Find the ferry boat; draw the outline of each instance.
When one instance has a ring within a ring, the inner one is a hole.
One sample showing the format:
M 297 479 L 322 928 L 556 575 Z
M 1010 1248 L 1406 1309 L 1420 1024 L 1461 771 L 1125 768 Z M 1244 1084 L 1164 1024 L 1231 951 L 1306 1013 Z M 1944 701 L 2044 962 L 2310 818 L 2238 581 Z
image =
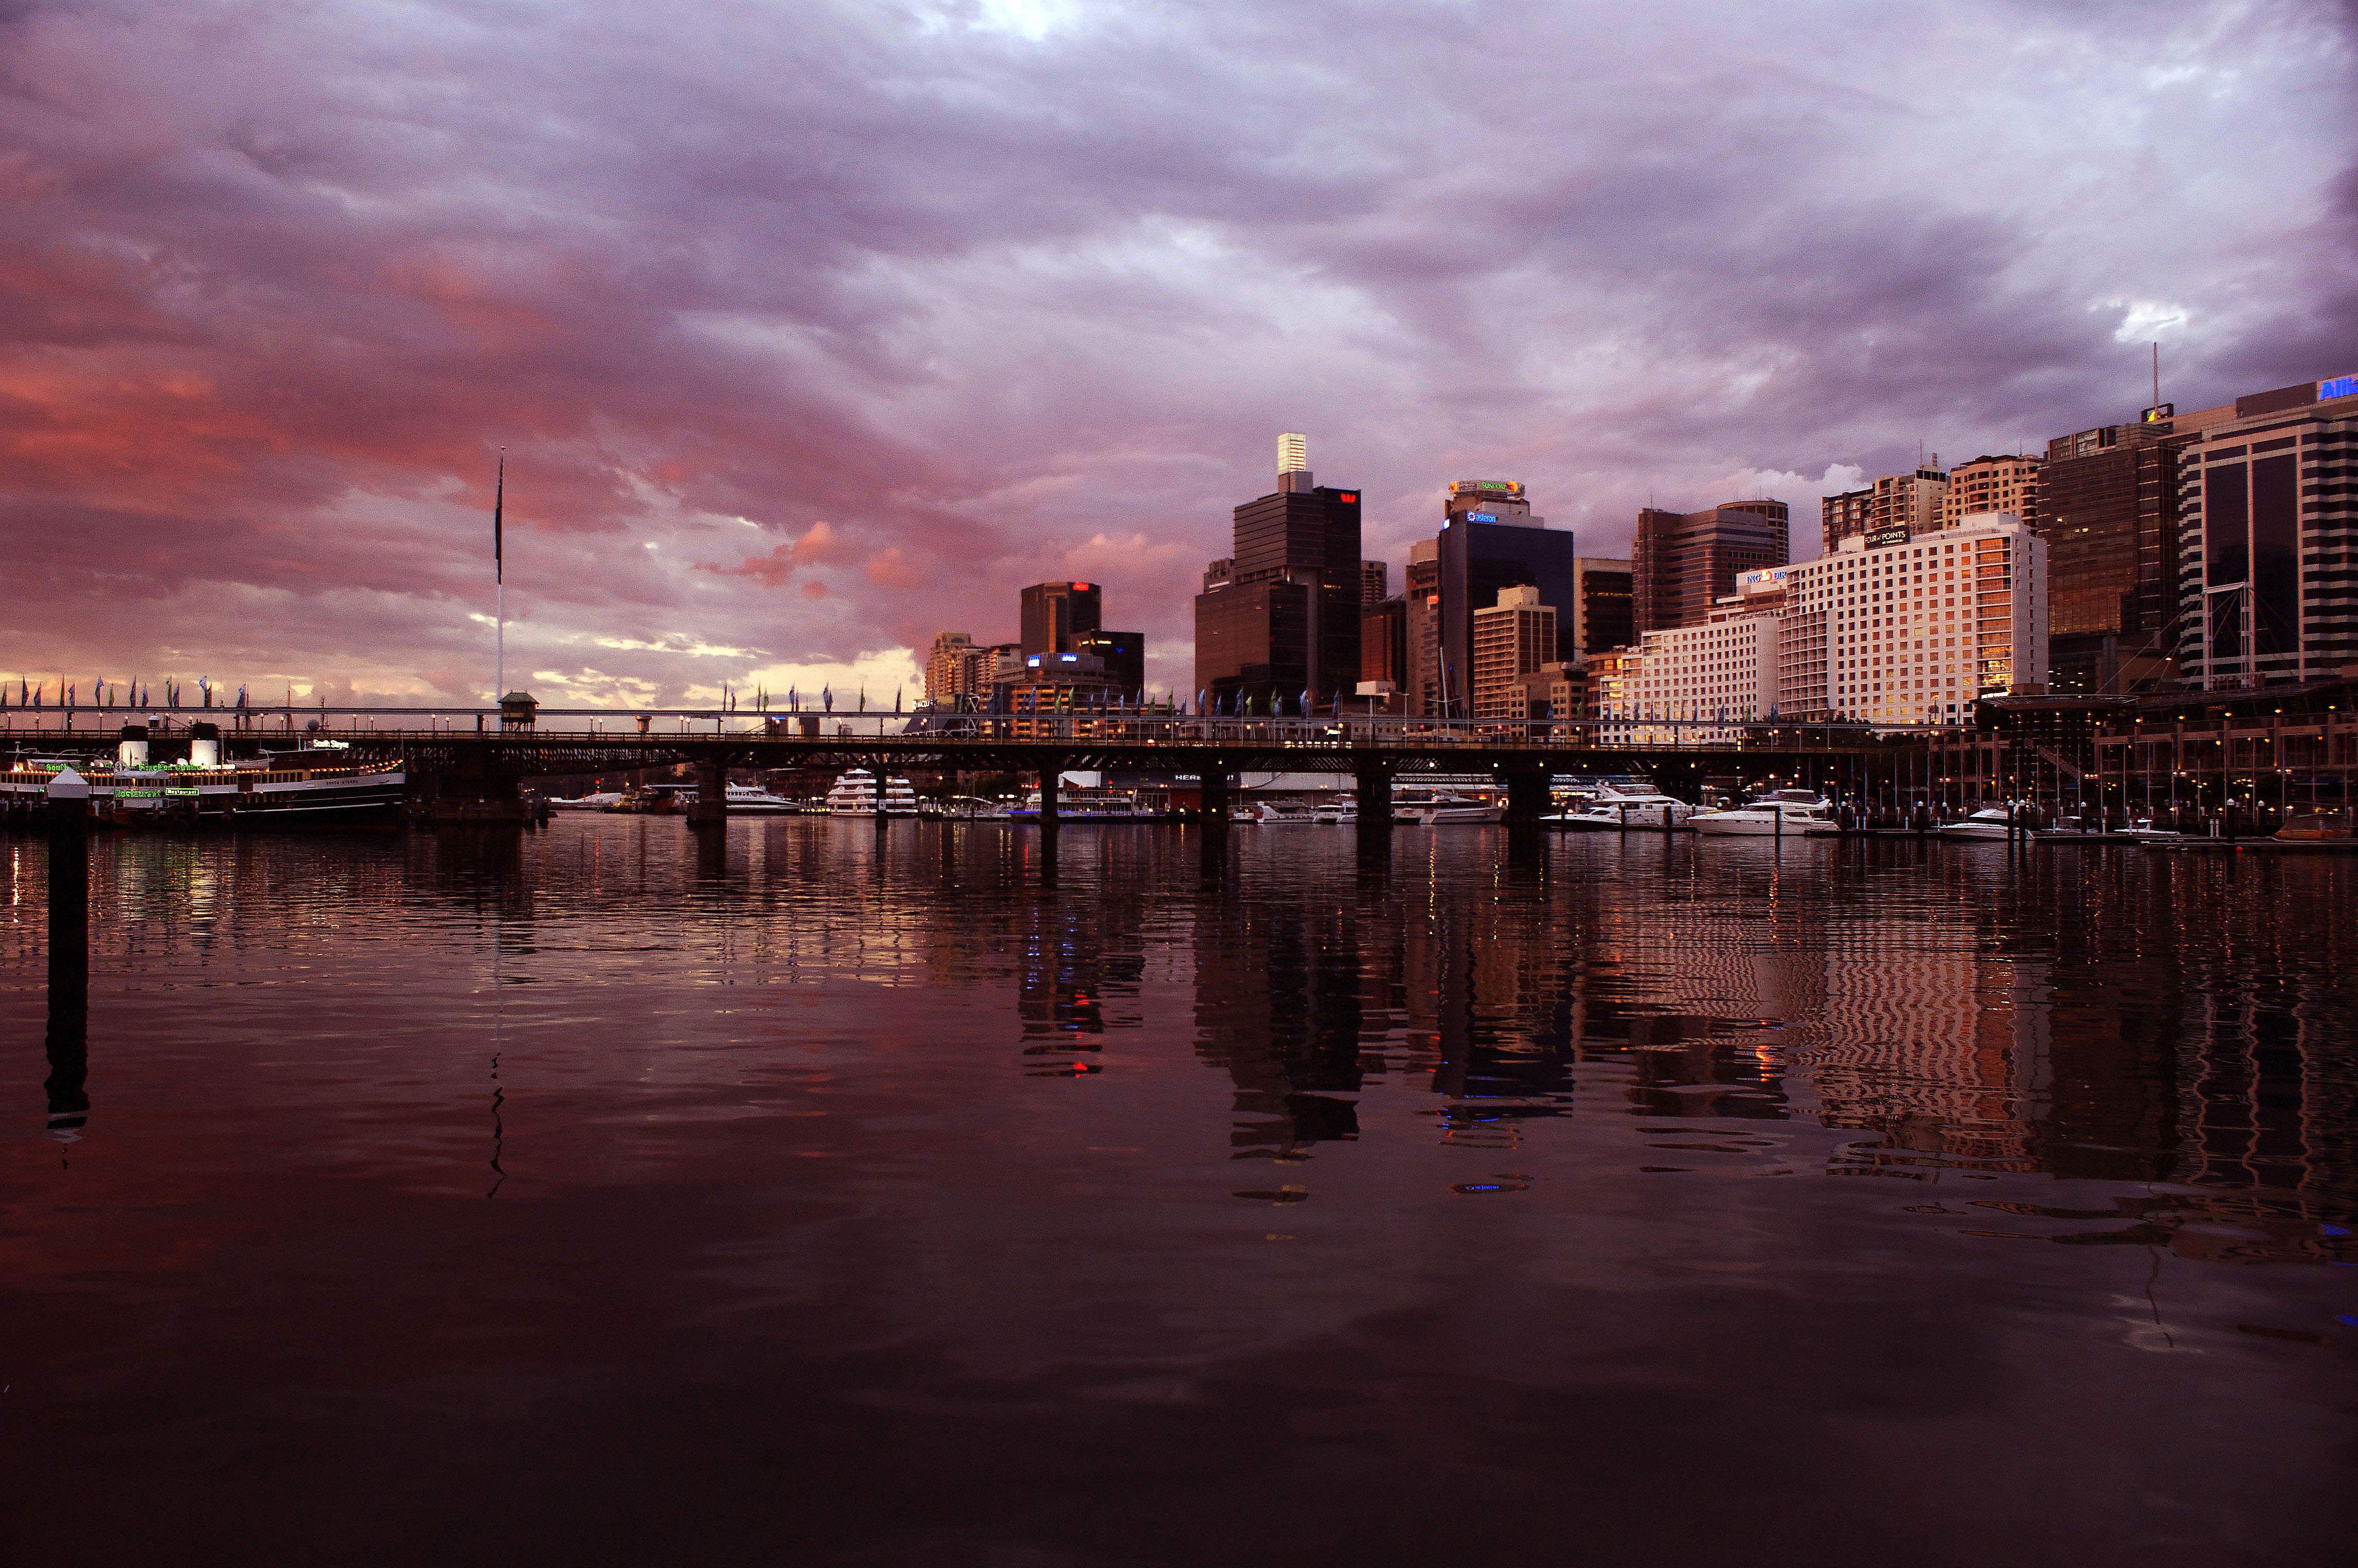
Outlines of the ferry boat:
M 865 769 L 851 769 L 839 776 L 825 801 L 827 809 L 830 814 L 871 816 L 879 814 L 875 774 Z M 884 783 L 882 814 L 888 816 L 915 816 L 918 803 L 906 778 L 888 777 Z
M 144 727 L 125 726 L 114 759 L 60 756 L 17 759 L 0 777 L 0 802 L 26 811 L 43 805 L 49 784 L 70 766 L 89 784 L 93 815 L 117 826 L 285 827 L 395 827 L 400 823 L 407 788 L 404 770 L 352 762 L 346 741 L 318 741 L 251 759 L 223 760 L 218 729 L 208 722 L 189 727 L 187 758 L 152 761 L 148 754 L 154 736 Z
M 1806 789 L 1784 789 L 1769 792 L 1744 805 L 1692 814 L 1686 824 L 1698 834 L 1713 836 L 1764 836 L 1796 835 L 1833 825 L 1829 803 L 1821 795 Z
M 1653 828 L 1683 827 L 1695 813 L 1693 806 L 1643 784 L 1608 783 L 1600 785 L 1585 805 L 1580 808 L 1542 818 L 1548 825 L 1580 830 L 1617 830 L 1625 827 Z
M 1127 791 L 1091 785 L 1060 784 L 1057 794 L 1058 820 L 1137 820 L 1141 816 L 1134 795 Z M 1040 791 L 1029 791 L 1022 805 L 1008 813 L 1012 817 L 1036 820 L 1040 814 Z

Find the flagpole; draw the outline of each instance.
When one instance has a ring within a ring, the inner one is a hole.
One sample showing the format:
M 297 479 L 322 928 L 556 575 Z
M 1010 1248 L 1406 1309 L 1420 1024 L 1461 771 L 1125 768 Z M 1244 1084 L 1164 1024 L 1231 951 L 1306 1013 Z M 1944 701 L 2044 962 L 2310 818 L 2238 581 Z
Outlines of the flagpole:
M 503 491 L 504 448 L 501 447 L 495 488 L 494 529 L 495 591 L 495 684 L 493 697 L 495 705 L 505 696 L 504 667 L 503 568 L 503 561 L 502 522 Z

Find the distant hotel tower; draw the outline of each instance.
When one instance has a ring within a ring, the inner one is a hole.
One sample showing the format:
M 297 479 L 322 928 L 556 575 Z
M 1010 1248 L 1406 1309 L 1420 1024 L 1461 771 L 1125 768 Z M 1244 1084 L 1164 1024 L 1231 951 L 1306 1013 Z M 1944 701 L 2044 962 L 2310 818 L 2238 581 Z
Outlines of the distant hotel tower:
M 1322 707 L 1354 690 L 1360 676 L 1360 613 L 1365 594 L 1359 492 L 1314 485 L 1302 434 L 1280 437 L 1277 491 L 1234 508 L 1234 554 L 1210 565 L 1195 604 L 1196 687 L 1207 700 L 1228 705 L 1240 696 L 1255 711 L 1296 710 L 1305 690 Z
M 1784 564 L 1789 555 L 1789 510 L 1785 503 L 1764 499 L 1731 503 L 1685 514 L 1649 507 L 1640 511 L 1633 551 L 1634 630 L 1636 633 L 1703 624 L 1717 600 L 1735 593 L 1738 573 Z

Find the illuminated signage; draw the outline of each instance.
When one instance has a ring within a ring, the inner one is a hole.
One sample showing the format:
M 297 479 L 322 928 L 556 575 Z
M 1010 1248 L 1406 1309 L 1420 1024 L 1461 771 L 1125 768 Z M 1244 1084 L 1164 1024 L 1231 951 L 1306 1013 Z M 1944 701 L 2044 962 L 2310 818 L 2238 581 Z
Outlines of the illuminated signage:
M 2154 423 L 2170 419 L 2174 416 L 2174 403 L 2165 403 L 2154 407 L 2147 408 L 2142 411 L 2142 422 Z
M 1451 481 L 1449 489 L 1452 495 L 1466 492 L 1487 492 L 1512 496 L 1522 494 L 1522 487 L 1520 481 Z
M 1358 498 L 1357 492 L 1338 492 L 1338 501 L 1345 503 L 1356 503 Z
M 2344 376 L 2323 381 L 2319 384 L 2318 399 L 2322 401 L 2358 395 L 2358 376 Z
M 1910 536 L 1909 530 L 1904 525 L 1876 531 L 1866 537 L 1866 545 L 1871 548 L 1907 544 Z
M 1072 591 L 1086 591 L 1089 589 L 1090 584 L 1084 582 L 1074 582 L 1069 585 Z
M 1786 586 L 1790 568 L 1779 567 L 1739 573 L 1737 580 L 1739 593 L 1748 593 L 1767 589 L 1780 589 Z
M 1479 512 L 1470 512 L 1465 514 L 1466 520 L 1475 522 L 1494 523 L 1498 520 L 1496 514 Z

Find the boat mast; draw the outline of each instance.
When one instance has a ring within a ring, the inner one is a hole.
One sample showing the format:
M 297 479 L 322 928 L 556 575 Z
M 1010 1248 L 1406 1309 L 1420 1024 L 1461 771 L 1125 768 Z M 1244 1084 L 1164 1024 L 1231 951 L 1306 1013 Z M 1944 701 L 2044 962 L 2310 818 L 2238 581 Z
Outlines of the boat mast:
M 494 532 L 495 598 L 495 682 L 493 695 L 494 706 L 505 696 L 503 539 L 504 447 L 499 449 L 497 478 L 495 482 Z

